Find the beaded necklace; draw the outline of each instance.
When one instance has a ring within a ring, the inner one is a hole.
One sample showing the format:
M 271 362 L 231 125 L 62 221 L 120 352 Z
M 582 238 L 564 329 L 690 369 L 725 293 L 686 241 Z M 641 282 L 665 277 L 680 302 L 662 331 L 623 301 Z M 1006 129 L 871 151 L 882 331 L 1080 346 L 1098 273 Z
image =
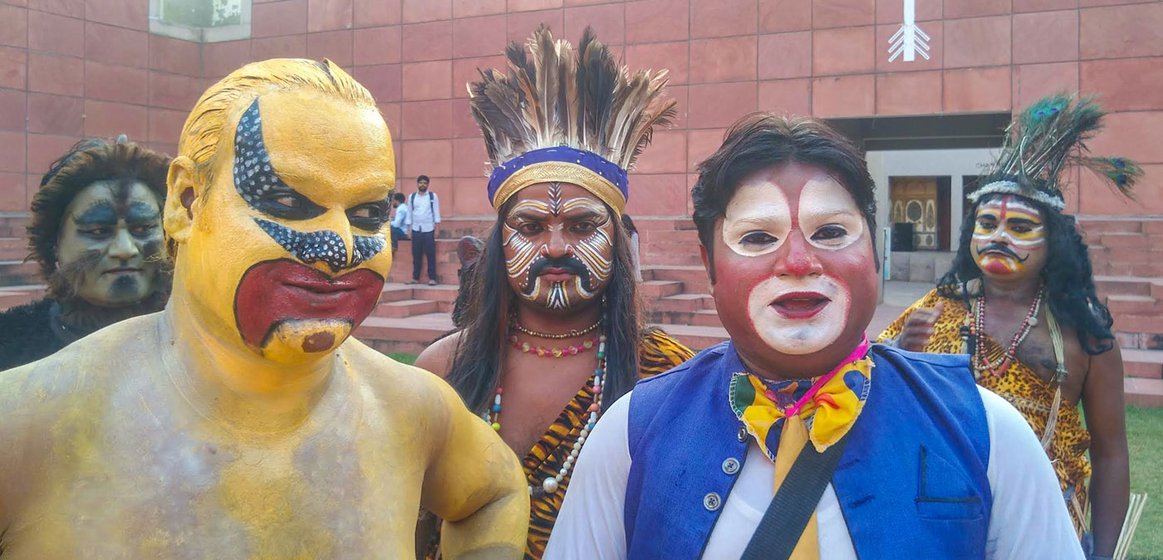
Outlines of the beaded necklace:
M 600 342 L 600 337 L 596 336 L 577 344 L 560 347 L 543 347 L 539 345 L 533 345 L 528 342 L 521 342 L 516 334 L 512 334 L 510 338 L 511 345 L 522 352 L 535 355 L 539 357 L 546 357 L 559 358 L 576 355 L 582 353 L 591 349 Z
M 580 330 L 571 330 L 565 333 L 546 333 L 529 329 L 523 326 L 516 321 L 515 315 L 510 322 L 511 326 L 519 332 L 528 336 L 545 339 L 560 340 L 584 335 L 594 331 L 602 324 L 600 319 L 590 326 Z
M 555 476 L 547 477 L 536 487 L 532 484 L 528 485 L 529 494 L 534 497 L 538 497 L 555 493 L 575 463 L 586 440 L 596 423 L 601 411 L 602 395 L 606 380 L 606 337 L 604 333 L 598 336 L 597 366 L 591 379 L 587 381 L 594 395 L 594 401 L 587 410 L 589 417 L 561 468 Z M 498 381 L 493 405 L 482 415 L 482 419 L 491 425 L 493 429 L 499 432 L 501 428 L 500 415 L 503 408 L 502 403 L 503 388 Z
M 996 377 L 1002 375 L 1016 358 L 1016 353 L 1018 348 L 1038 322 L 1037 318 L 1044 295 L 1044 288 L 1040 287 L 1023 321 L 1015 333 L 1001 363 L 997 364 L 991 363 L 986 354 L 985 329 L 986 297 L 984 292 L 973 300 L 971 335 L 975 342 L 975 350 L 972 355 L 973 364 L 975 373 L 979 376 L 984 372 L 988 372 Z

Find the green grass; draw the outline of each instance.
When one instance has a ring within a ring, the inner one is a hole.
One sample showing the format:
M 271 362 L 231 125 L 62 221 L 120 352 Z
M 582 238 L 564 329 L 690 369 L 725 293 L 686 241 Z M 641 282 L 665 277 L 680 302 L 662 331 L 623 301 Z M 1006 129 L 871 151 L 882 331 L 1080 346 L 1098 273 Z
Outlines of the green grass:
M 1128 407 L 1126 416 L 1130 457 L 1131 483 L 1132 492 L 1149 494 L 1149 498 L 1137 528 L 1129 558 L 1137 560 L 1163 560 L 1163 409 Z
M 416 361 L 417 355 L 406 353 L 392 352 L 387 354 L 392 359 L 405 364 L 412 365 Z

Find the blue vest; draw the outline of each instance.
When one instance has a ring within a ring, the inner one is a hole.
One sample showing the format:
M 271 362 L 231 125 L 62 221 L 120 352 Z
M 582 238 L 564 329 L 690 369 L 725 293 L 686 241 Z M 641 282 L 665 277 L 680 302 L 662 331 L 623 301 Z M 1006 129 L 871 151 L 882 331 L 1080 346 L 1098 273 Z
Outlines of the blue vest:
M 831 480 L 857 554 L 862 559 L 901 558 L 984 558 L 992 499 L 988 478 L 989 438 L 983 405 L 965 356 L 911 353 L 877 344 L 869 352 L 874 361 L 870 393 Z M 628 423 L 629 449 L 632 461 L 628 479 L 624 518 L 629 559 L 699 559 L 746 457 L 750 437 L 729 406 L 729 376 L 746 370 L 730 341 L 706 350 L 668 373 L 640 381 L 633 390 Z

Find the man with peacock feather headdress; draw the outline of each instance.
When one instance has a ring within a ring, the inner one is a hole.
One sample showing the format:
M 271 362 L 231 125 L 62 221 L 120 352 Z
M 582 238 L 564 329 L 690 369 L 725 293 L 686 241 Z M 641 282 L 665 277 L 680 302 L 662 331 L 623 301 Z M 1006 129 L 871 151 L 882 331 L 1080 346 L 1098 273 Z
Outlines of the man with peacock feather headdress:
M 474 411 L 478 411 L 522 459 L 532 504 L 526 558 L 540 558 L 569 484 L 572 466 L 587 436 L 604 409 L 643 376 L 660 373 L 689 358 L 693 353 L 659 330 L 641 330 L 637 288 L 626 233 L 620 220 L 630 194 L 628 173 L 651 138 L 653 127 L 667 125 L 675 113 L 675 101 L 663 96 L 667 71 L 628 72 L 588 28 L 576 48 L 541 26 L 524 45 L 513 43 L 507 49 L 507 70 L 483 69 L 480 81 L 468 84 L 472 113 L 483 133 L 491 167 L 486 191 L 498 218 L 471 273 L 462 278 L 464 328 L 428 347 L 415 364 L 447 378 Z
M 970 354 L 977 383 L 1003 396 L 1022 412 L 1052 461 L 1078 534 L 1099 558 L 1113 554 L 1129 499 L 1128 447 L 1125 432 L 1122 357 L 1112 331 L 1112 316 L 1096 293 L 1087 247 L 1073 217 L 1064 213 L 1064 171 L 1075 165 L 1091 170 L 1128 198 L 1142 170 L 1125 158 L 1092 156 L 1085 143 L 1100 128 L 1104 113 L 1092 100 L 1057 94 L 1040 100 L 1014 118 L 996 162 L 975 191 L 968 194 L 974 219 L 965 221 L 952 267 L 933 290 L 911 306 L 881 334 L 881 339 L 915 351 Z

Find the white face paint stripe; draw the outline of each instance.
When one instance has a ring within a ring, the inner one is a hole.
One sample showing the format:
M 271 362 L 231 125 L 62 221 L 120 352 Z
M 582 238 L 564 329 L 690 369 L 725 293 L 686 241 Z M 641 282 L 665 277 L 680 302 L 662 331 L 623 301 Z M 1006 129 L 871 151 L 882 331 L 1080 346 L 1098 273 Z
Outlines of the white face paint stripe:
M 764 255 L 778 250 L 793 230 L 790 204 L 780 186 L 769 182 L 758 182 L 741 186 L 729 204 L 725 213 L 722 228 L 723 242 L 737 254 L 747 257 Z M 823 250 L 839 250 L 850 246 L 866 236 L 864 217 L 848 190 L 835 180 L 829 179 L 807 181 L 799 195 L 794 228 L 800 230 L 810 245 Z M 745 240 L 754 234 L 763 234 L 771 238 L 764 242 Z M 828 235 L 818 239 L 816 234 L 826 228 Z

